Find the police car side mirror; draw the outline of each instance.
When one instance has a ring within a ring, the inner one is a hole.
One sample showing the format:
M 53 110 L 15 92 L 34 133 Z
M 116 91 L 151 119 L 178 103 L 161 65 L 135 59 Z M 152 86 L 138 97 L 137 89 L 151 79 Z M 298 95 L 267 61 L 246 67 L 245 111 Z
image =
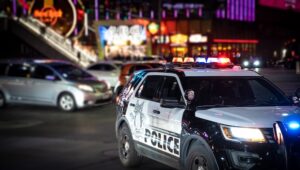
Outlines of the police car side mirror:
M 194 99 L 195 97 L 195 92 L 193 90 L 189 89 L 190 90 L 186 90 L 185 93 L 185 97 L 189 105 Z
M 160 106 L 166 108 L 185 108 L 185 104 L 184 103 L 180 103 L 178 100 L 168 99 L 161 99 L 160 102 Z

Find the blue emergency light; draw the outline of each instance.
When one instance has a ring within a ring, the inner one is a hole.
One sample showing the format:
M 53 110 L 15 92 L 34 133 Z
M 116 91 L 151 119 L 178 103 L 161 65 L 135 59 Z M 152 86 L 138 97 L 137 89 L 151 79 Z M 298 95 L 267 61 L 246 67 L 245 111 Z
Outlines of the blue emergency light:
M 300 129 L 300 125 L 299 122 L 293 121 L 292 121 L 287 124 L 289 128 L 289 129 L 293 130 L 297 130 Z

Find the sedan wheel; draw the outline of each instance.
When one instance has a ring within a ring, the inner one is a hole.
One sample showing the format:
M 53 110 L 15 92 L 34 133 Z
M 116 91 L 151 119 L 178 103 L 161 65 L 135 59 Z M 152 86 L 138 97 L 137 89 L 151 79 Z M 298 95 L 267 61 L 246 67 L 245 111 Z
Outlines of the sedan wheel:
M 72 95 L 67 93 L 63 94 L 60 96 L 58 104 L 59 104 L 60 109 L 62 109 L 64 111 L 71 111 L 75 110 L 76 106 L 75 101 Z

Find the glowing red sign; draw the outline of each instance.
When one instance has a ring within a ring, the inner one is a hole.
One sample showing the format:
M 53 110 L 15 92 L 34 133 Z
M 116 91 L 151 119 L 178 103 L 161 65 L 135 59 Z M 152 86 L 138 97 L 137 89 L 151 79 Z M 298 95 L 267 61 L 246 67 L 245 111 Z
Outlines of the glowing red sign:
M 41 10 L 35 10 L 33 16 L 37 18 L 43 22 L 47 24 L 53 25 L 52 26 L 56 24 L 58 18 L 61 18 L 63 14 L 62 10 L 57 10 L 53 7 L 46 7 Z

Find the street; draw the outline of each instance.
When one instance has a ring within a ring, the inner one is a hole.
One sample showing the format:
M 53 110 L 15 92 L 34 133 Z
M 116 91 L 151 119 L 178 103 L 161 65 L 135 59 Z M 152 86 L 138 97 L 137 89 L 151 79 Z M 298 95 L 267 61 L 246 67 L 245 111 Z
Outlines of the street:
M 103 106 L 79 110 L 71 113 L 61 111 L 57 108 L 37 106 L 12 105 L 0 110 L 0 155 L 1 165 L 0 169 L 7 170 L 32 169 L 86 170 L 107 169 L 124 169 L 119 160 L 117 152 L 117 144 L 114 130 L 115 112 L 113 103 Z M 294 70 L 285 70 L 279 68 L 275 69 L 260 69 L 258 72 L 279 86 L 287 95 L 292 95 L 296 88 L 300 87 L 300 75 L 296 75 Z M 151 160 L 145 159 L 141 167 L 136 169 L 150 170 L 151 169 L 163 170 L 172 169 Z

